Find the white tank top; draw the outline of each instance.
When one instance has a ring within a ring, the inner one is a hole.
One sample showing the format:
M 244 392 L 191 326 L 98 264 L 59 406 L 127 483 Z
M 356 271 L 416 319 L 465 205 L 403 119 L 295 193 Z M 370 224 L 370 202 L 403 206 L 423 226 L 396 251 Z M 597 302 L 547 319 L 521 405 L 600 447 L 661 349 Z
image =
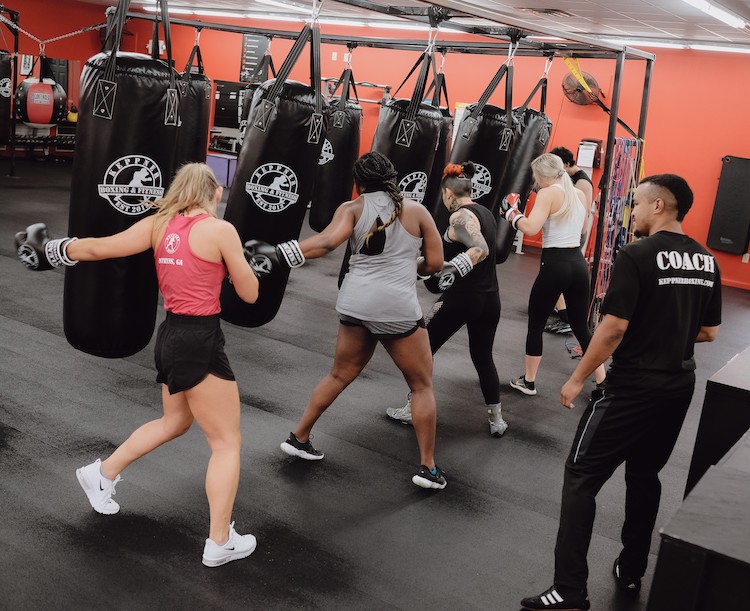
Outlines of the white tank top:
M 340 288 L 336 306 L 337 312 L 370 322 L 395 322 L 418 321 L 422 316 L 416 289 L 416 261 L 422 245 L 422 238 L 417 238 L 406 231 L 397 217 L 385 230 L 385 240 L 382 235 L 374 235 L 368 248 L 365 244 L 365 240 L 377 218 L 384 222 L 390 218 L 394 209 L 394 203 L 386 192 L 364 193 L 364 204 L 362 213 L 349 240 L 352 253 L 349 262 L 349 269 Z
M 576 196 L 576 201 L 572 204 L 572 209 L 566 217 L 562 218 L 551 215 L 544 224 L 542 230 L 543 244 L 543 248 L 561 248 L 580 247 L 581 243 L 581 235 L 586 217 L 586 210 L 584 206 Z M 564 187 L 558 183 L 554 183 L 552 186 L 557 187 L 564 191 Z

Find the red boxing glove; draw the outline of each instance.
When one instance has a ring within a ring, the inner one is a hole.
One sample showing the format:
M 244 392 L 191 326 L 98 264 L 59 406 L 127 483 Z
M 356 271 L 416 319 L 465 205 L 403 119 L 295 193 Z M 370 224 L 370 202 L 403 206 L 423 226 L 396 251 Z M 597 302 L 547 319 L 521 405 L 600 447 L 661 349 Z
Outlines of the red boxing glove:
M 512 226 L 514 230 L 517 230 L 517 224 L 521 218 L 526 218 L 524 214 L 517 208 L 520 203 L 520 195 L 516 193 L 511 193 L 506 195 L 500 203 L 500 207 L 505 218 Z

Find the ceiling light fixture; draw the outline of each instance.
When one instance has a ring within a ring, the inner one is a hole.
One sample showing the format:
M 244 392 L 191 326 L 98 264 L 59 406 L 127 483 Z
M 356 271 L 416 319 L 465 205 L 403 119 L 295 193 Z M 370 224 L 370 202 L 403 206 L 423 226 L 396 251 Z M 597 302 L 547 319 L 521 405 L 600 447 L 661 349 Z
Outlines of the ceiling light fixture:
M 290 2 L 286 2 L 279 0 L 255 0 L 259 4 L 277 7 L 287 9 L 292 11 L 304 13 L 308 14 L 312 11 L 310 8 L 301 6 Z
M 194 15 L 203 16 L 231 17 L 240 18 L 244 17 L 244 13 L 235 11 L 227 10 L 208 10 L 196 9 L 192 11 Z
M 330 18 L 321 18 L 318 20 L 320 24 L 329 25 L 346 26 L 353 27 L 366 27 L 370 24 L 360 21 L 349 20 Z
M 601 39 L 605 42 L 612 44 L 618 44 L 633 47 L 647 47 L 654 48 L 677 49 L 687 49 L 688 47 L 686 43 L 682 43 L 663 41 L 655 41 L 640 39 L 620 39 L 608 38 L 606 39 Z
M 727 47 L 715 45 L 699 44 L 690 44 L 689 48 L 693 50 L 706 51 L 724 52 L 735 53 L 750 54 L 750 47 Z
M 748 25 L 745 20 L 705 0 L 681 0 L 685 3 L 696 8 L 728 25 L 739 29 L 743 29 Z
M 282 15 L 262 13 L 255 13 L 251 12 L 249 13 L 245 13 L 243 17 L 250 19 L 256 19 L 270 21 L 293 22 L 302 22 L 306 19 L 300 16 L 290 15 Z

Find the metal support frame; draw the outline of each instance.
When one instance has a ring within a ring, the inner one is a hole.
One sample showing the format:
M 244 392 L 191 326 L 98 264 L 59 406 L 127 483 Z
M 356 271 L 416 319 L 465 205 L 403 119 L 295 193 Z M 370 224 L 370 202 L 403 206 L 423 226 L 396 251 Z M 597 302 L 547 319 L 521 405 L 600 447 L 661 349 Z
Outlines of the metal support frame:
M 16 178 L 15 170 L 16 154 L 15 148 L 16 140 L 16 117 L 14 105 L 12 97 L 18 86 L 18 76 L 19 34 L 18 29 L 12 28 L 8 25 L 4 23 L 14 37 L 14 46 L 12 59 L 13 67 L 13 79 L 11 93 L 11 119 L 10 158 L 10 172 L 8 176 L 12 178 Z M 18 12 L 4 7 L 0 4 L 0 13 L 6 13 L 14 25 L 18 26 L 20 17 Z

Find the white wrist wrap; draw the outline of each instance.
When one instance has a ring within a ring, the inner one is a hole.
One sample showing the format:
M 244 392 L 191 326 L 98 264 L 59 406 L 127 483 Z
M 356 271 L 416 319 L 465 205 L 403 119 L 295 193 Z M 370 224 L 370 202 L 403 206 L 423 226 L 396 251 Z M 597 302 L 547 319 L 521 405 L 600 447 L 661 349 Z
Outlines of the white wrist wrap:
M 448 262 L 456 268 L 460 277 L 464 277 L 472 270 L 474 266 L 469 256 L 465 252 L 457 254 L 453 259 Z
M 290 268 L 296 268 L 302 266 L 305 262 L 305 258 L 301 250 L 297 240 L 292 240 L 278 244 L 277 248 L 284 258 Z
M 70 259 L 67 255 L 67 248 L 69 244 L 78 239 L 79 238 L 69 238 L 65 238 L 50 240 L 45 244 L 45 253 L 50 264 L 54 267 L 67 266 L 72 266 L 74 265 L 79 261 Z
M 430 277 L 430 275 L 424 275 L 420 274 L 418 269 L 420 264 L 426 259 L 422 256 L 421 256 L 419 257 L 418 257 L 416 262 L 417 264 L 417 278 L 421 280 L 424 280 Z

